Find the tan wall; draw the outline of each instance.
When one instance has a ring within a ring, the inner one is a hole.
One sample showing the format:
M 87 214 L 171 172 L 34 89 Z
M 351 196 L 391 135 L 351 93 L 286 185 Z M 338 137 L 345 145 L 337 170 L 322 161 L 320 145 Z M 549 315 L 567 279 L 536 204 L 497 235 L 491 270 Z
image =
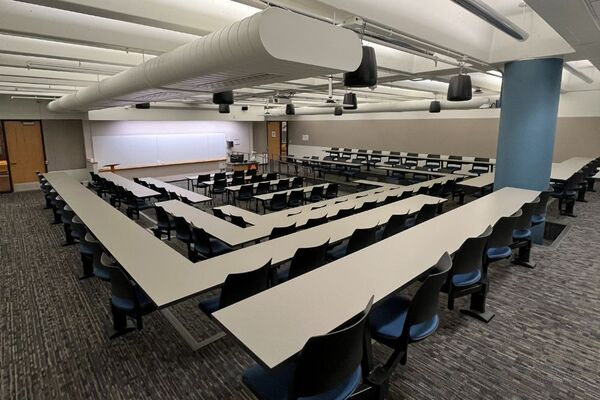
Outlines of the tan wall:
M 266 122 L 262 121 L 257 121 L 259 122 L 254 122 L 252 127 L 253 131 L 253 151 L 256 151 L 258 153 L 267 152 L 267 139 Z
M 53 119 L 51 120 L 42 120 L 42 126 L 46 156 L 48 163 L 48 171 L 64 170 L 86 168 L 84 142 L 82 124 L 82 120 L 65 120 Z
M 290 144 L 329 147 L 333 146 L 382 150 L 392 150 L 425 153 L 453 154 L 469 156 L 478 156 L 495 158 L 496 153 L 499 119 L 495 118 L 466 119 L 406 119 L 384 120 L 316 121 L 289 121 Z M 558 120 L 554 160 L 559 161 L 574 156 L 600 156 L 600 117 L 563 117 Z M 309 141 L 302 141 L 302 135 L 309 134 Z

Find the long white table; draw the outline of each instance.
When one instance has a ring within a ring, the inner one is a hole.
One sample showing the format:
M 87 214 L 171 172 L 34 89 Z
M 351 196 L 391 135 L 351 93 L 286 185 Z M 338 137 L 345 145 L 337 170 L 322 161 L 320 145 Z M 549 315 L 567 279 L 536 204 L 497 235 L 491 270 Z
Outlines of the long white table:
M 328 333 L 360 312 L 373 295 L 377 302 L 409 283 L 433 266 L 445 252 L 454 253 L 467 238 L 479 235 L 500 218 L 517 212 L 523 204 L 534 200 L 540 192 L 513 188 L 505 188 L 494 193 L 448 212 L 421 224 L 292 280 L 218 311 L 213 315 L 225 329 L 233 335 L 261 362 L 268 367 L 273 368 L 298 353 L 310 337 Z
M 364 186 L 389 187 L 387 188 L 397 188 L 401 186 L 396 184 L 378 181 L 374 181 L 365 179 L 357 179 L 359 180 L 354 180 L 351 182 Z
M 139 179 L 150 184 L 154 184 L 155 186 L 165 188 L 167 191 L 175 193 L 180 196 L 187 198 L 190 202 L 195 203 L 199 203 L 209 201 L 211 200 L 211 198 L 198 193 L 180 187 L 157 179 L 151 177 L 148 177 Z
M 142 185 L 138 184 L 133 181 L 111 172 L 104 172 L 98 175 L 112 182 L 116 185 L 121 187 L 133 193 L 134 196 L 138 198 L 145 198 L 159 196 L 161 194 Z

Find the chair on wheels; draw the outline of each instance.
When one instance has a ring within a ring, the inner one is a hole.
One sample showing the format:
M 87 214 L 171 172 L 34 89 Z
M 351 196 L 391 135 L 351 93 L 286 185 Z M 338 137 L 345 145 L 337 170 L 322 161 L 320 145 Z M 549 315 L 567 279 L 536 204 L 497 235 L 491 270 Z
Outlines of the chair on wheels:
M 470 295 L 470 309 L 460 310 L 462 313 L 473 317 L 488 323 L 495 315 L 491 312 L 486 310 L 486 297 L 489 289 L 487 280 L 484 274 L 484 262 L 486 249 L 489 238 L 492 232 L 492 227 L 490 225 L 480 236 L 468 238 L 461 246 L 454 255 L 452 266 L 442 290 L 448 295 L 448 309 L 453 311 L 455 299 L 461 297 Z
M 254 295 L 268 289 L 270 285 L 271 259 L 266 264 L 256 270 L 240 273 L 233 273 L 228 275 L 223 284 L 220 295 L 200 302 L 198 307 L 209 315 L 223 308 L 238 302 Z
M 191 228 L 187 221 L 183 217 L 175 216 L 174 218 L 174 222 L 176 234 L 176 238 L 186 244 L 188 254 L 188 258 L 192 259 L 193 255 L 191 247 L 193 240 L 192 235 Z
M 232 248 L 227 245 L 223 242 L 215 238 L 211 238 L 202 228 L 194 227 L 192 229 L 193 244 L 192 253 L 193 255 L 191 259 L 195 260 L 200 259 L 205 259 L 215 257 L 232 251 Z
M 342 243 L 327 251 L 327 256 L 329 260 L 336 260 L 366 247 L 376 242 L 376 232 L 378 228 L 378 224 L 369 228 L 361 228 L 355 229 L 350 238 Z
M 155 310 L 155 306 L 145 293 L 133 282 L 129 278 L 118 266 L 108 268 L 109 272 L 111 288 L 111 306 L 113 318 L 113 325 L 108 335 L 111 339 L 122 335 L 137 328 L 139 330 L 143 328 L 143 322 L 142 317 Z M 127 320 L 127 316 L 133 317 L 136 321 L 136 327 L 129 324 Z
M 532 233 L 530 228 L 532 227 L 532 218 L 539 205 L 540 200 L 539 197 L 536 201 L 524 204 L 521 209 L 521 215 L 517 220 L 513 232 L 513 242 L 510 246 L 513 250 L 518 249 L 518 252 L 512 263 L 530 268 L 535 268 L 536 264 L 529 261 L 532 244 Z
M 297 249 L 291 261 L 289 268 L 285 269 L 280 269 L 277 274 L 277 282 L 281 283 L 311 271 L 327 263 L 327 251 L 330 241 L 328 240 L 324 243 L 315 247 L 303 248 Z
M 159 238 L 163 233 L 167 234 L 168 240 L 172 239 L 171 238 L 171 231 L 175 229 L 175 223 L 172 217 L 165 211 L 163 207 L 159 206 L 155 206 L 155 209 L 157 221 L 157 226 L 155 229 L 155 233 Z
M 412 299 L 401 295 L 392 295 L 378 304 L 372 311 L 368 319 L 368 323 L 372 339 L 393 349 L 393 353 L 383 366 L 377 367 L 386 375 L 390 374 L 398 363 L 405 365 L 407 360 L 408 344 L 423 340 L 435 332 L 439 326 L 438 305 L 440 290 L 446 279 L 452 265 L 452 261 L 448 253 L 444 253 L 437 263 L 429 270 L 429 274 L 416 292 Z
M 363 373 L 362 364 L 365 357 L 365 329 L 366 319 L 370 311 L 373 299 L 371 298 L 365 310 L 338 329 L 324 335 L 309 338 L 297 356 L 289 362 L 272 369 L 268 369 L 259 365 L 252 366 L 243 373 L 243 382 L 259 400 L 302 399 L 321 399 L 325 400 L 336 399 L 347 399 L 361 384 L 362 374 L 366 375 L 367 371 Z
M 385 239 L 403 231 L 407 228 L 406 223 L 409 213 L 405 214 L 396 214 L 391 216 L 388 220 L 383 229 L 377 230 L 376 237 L 377 241 Z

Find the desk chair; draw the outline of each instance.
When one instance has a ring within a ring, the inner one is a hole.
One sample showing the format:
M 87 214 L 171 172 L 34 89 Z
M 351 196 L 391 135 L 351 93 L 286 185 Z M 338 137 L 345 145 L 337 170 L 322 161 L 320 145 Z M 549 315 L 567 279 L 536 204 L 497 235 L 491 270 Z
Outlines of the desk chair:
M 276 187 L 276 191 L 281 191 L 288 190 L 289 188 L 290 183 L 289 179 L 280 179 L 277 184 Z
M 341 152 L 340 157 L 341 161 L 346 161 L 350 159 L 351 158 L 351 154 L 352 150 L 351 148 L 344 148 L 342 154 Z
M 352 253 L 362 249 L 376 242 L 376 232 L 378 228 L 378 224 L 369 228 L 361 228 L 355 229 L 351 236 L 348 240 L 343 242 L 327 251 L 327 256 L 329 260 L 334 261 Z
M 288 207 L 296 207 L 300 206 L 304 204 L 304 192 L 301 188 L 297 190 L 292 190 L 290 193 L 288 200 Z
M 270 183 L 266 181 L 264 182 L 260 181 L 262 182 L 259 182 L 256 188 L 256 195 L 260 195 L 269 193 L 270 189 Z
M 429 187 L 425 186 L 420 186 L 415 193 L 415 195 L 421 195 L 419 194 L 427 195 L 429 192 Z
M 223 308 L 238 302 L 266 290 L 270 287 L 271 259 L 265 265 L 255 270 L 242 273 L 232 273 L 227 276 L 221 290 L 220 295 L 200 302 L 198 307 L 209 315 Z
M 63 210 L 66 205 L 66 202 L 58 195 L 57 194 L 51 201 L 53 216 L 53 222 L 50 224 L 54 224 L 53 225 L 62 223 L 62 216 Z
M 487 279 L 487 271 L 489 264 L 500 260 L 510 258 L 512 254 L 512 250 L 511 246 L 513 242 L 513 232 L 517 222 L 522 213 L 521 209 L 517 212 L 510 216 L 500 218 L 493 227 L 492 233 L 489 238 L 488 241 L 484 266 L 484 279 Z
M 441 166 L 441 160 L 440 161 L 436 160 L 426 160 L 425 164 L 425 168 L 431 171 L 439 169 Z M 439 154 L 429 154 L 428 153 L 427 158 L 432 158 L 441 159 L 441 157 Z
M 244 208 L 248 208 L 248 202 L 252 201 L 254 190 L 254 188 L 252 184 L 248 184 L 246 185 L 242 185 L 237 195 L 237 203 L 242 202 L 246 203 Z M 234 196 L 234 206 L 236 203 L 236 196 Z
M 214 173 L 213 179 L 214 181 L 219 180 L 226 180 L 226 172 L 217 172 L 219 173 Z
M 355 210 L 355 213 L 358 213 L 370 210 L 376 208 L 378 204 L 376 199 L 371 201 L 367 201 L 365 202 Z
M 564 215 L 572 217 L 577 217 L 574 213 L 574 209 L 575 203 L 577 196 L 577 188 L 582 176 L 582 173 L 578 172 L 570 178 L 565 181 L 564 185 L 554 185 L 554 192 L 552 193 L 552 197 L 559 199 L 559 211 L 560 215 Z
M 191 259 L 195 260 L 215 257 L 232 251 L 232 248 L 227 245 L 223 242 L 215 238 L 210 237 L 202 228 L 194 227 L 192 229 L 193 245 L 192 252 L 193 256 Z
M 142 317 L 155 310 L 155 306 L 145 293 L 131 280 L 127 276 L 118 266 L 108 268 L 109 272 L 111 287 L 111 307 L 113 318 L 113 324 L 112 328 L 109 332 L 109 337 L 113 339 L 137 328 L 139 330 L 143 328 L 143 322 Z M 136 327 L 129 324 L 127 320 L 127 316 L 133 317 L 136 321 Z
M 380 150 L 373 150 L 367 162 L 368 165 L 373 166 L 381 162 L 382 160 L 382 151 Z
M 87 231 L 79 241 L 79 249 L 82 263 L 82 267 L 83 273 L 79 279 L 81 280 L 89 278 L 94 276 L 93 269 L 93 264 L 94 258 L 97 253 L 99 254 L 103 251 L 99 241 L 92 235 L 92 233 L 86 230 Z
M 236 170 L 238 171 L 233 171 L 232 179 L 233 178 L 238 177 L 242 177 L 242 179 L 245 175 L 245 171 L 241 170 Z
M 442 290 L 444 292 L 448 294 L 448 309 L 453 311 L 455 298 L 471 295 L 470 305 L 470 309 L 460 310 L 462 313 L 473 317 L 488 323 L 494 316 L 493 312 L 486 311 L 486 298 L 488 290 L 488 282 L 484 274 L 484 262 L 486 249 L 489 238 L 492 233 L 492 228 L 490 225 L 480 236 L 468 238 L 461 246 L 454 255 L 452 266 Z
M 243 374 L 243 382 L 254 394 L 259 400 L 304 399 L 324 400 L 335 399 L 347 399 L 360 386 L 362 374 L 366 375 L 368 371 L 363 372 L 362 363 L 365 356 L 365 324 L 370 311 L 373 299 L 371 299 L 365 310 L 338 329 L 325 335 L 310 338 L 299 353 L 292 360 L 273 369 L 268 369 L 257 364 L 247 369 Z
M 160 193 L 160 195 L 159 196 L 155 196 L 158 202 L 159 201 L 163 201 L 170 200 L 170 195 L 166 188 L 162 187 L 158 187 L 155 185 L 153 185 L 152 189 Z
M 280 269 L 277 274 L 277 282 L 281 283 L 311 271 L 327 263 L 327 250 L 329 246 L 330 240 L 328 240 L 324 243 L 315 247 L 303 248 L 297 249 L 291 261 L 289 268 L 285 269 Z
M 242 175 L 240 176 L 233 176 L 232 179 L 231 184 L 230 182 L 229 186 L 237 186 L 244 185 L 245 181 L 245 177 Z
M 408 344 L 423 340 L 435 332 L 439 326 L 438 305 L 440 290 L 446 279 L 452 265 L 452 261 L 448 253 L 444 253 L 438 262 L 429 270 L 429 274 L 412 298 L 400 295 L 393 295 L 380 302 L 372 311 L 368 319 L 368 325 L 370 329 L 372 339 L 392 349 L 393 353 L 383 366 L 378 367 L 382 373 L 390 374 L 398 363 L 405 365 L 407 361 Z
M 442 193 L 443 184 L 439 182 L 436 182 L 430 187 L 428 191 L 428 195 L 436 197 L 441 197 Z
M 339 186 L 337 183 L 330 183 L 327 187 L 324 195 L 325 199 L 332 199 L 338 196 Z
M 95 276 L 100 279 L 106 282 L 110 282 L 110 268 L 118 265 L 117 261 L 105 251 L 100 251 L 102 252 L 95 253 L 93 263 L 93 271 Z
M 219 180 L 214 180 L 214 182 L 209 194 L 212 196 L 216 194 L 220 194 L 221 195 L 221 199 L 223 202 L 224 194 L 226 193 L 227 181 L 226 179 L 217 179 Z
M 539 200 L 537 207 L 534 212 L 532 216 L 532 226 L 536 226 L 541 224 L 545 222 L 546 220 L 547 204 L 551 195 L 554 191 L 550 189 L 540 193 Z
M 321 205 L 317 205 L 310 208 L 311 211 L 316 210 L 327 207 L 327 204 L 319 204 Z
M 323 200 L 323 186 L 314 186 L 311 190 L 311 191 L 307 199 L 308 201 L 313 202 L 318 202 Z
M 435 217 L 437 213 L 438 209 L 438 204 L 424 204 L 421 208 L 416 214 L 416 216 L 410 217 L 406 221 L 407 227 L 412 227 L 429 220 Z
M 277 173 L 273 172 L 267 174 L 265 180 L 268 181 L 272 181 L 277 179 L 278 175 Z
M 200 189 L 204 189 L 204 193 L 206 196 L 207 192 L 207 188 L 210 186 L 204 183 L 203 183 L 211 180 L 210 174 L 199 174 L 197 177 L 196 183 L 193 187 Z
M 71 208 L 65 203 L 61 216 L 61 222 L 63 223 L 63 227 L 65 236 L 65 241 L 62 246 L 65 246 L 75 244 L 75 239 L 72 234 L 72 221 L 75 216 L 75 214 Z
M 415 194 L 412 191 L 408 190 L 403 192 L 402 192 L 400 196 L 399 195 L 398 200 L 403 200 L 411 197 Z
M 471 173 L 477 174 L 478 176 L 484 173 L 485 173 L 489 172 L 490 168 L 490 164 L 485 164 L 491 160 L 489 158 L 475 157 L 474 159 L 474 163 L 472 164 L 472 168 L 468 171 Z M 480 163 L 483 162 L 485 163 Z
M 287 205 L 287 195 L 284 191 L 284 193 L 275 193 L 270 201 L 268 202 L 267 207 L 271 212 L 279 211 L 285 209 Z
M 215 216 L 223 220 L 227 220 L 227 216 L 226 215 L 222 210 L 217 208 L 213 208 L 212 211 L 214 216 Z
M 342 209 L 338 210 L 337 214 L 330 218 L 332 220 L 336 220 L 347 217 L 352 215 L 356 213 L 355 207 L 351 207 L 353 208 Z
M 301 227 L 304 229 L 308 229 L 324 224 L 328 222 L 328 220 L 327 215 L 319 217 L 311 218 Z
M 175 223 L 172 217 L 165 211 L 163 207 L 159 206 L 155 206 L 155 210 L 157 221 L 157 226 L 154 231 L 156 236 L 160 237 L 164 233 L 166 233 L 169 241 L 171 238 L 171 231 L 175 229 Z
M 176 238 L 186 244 L 188 254 L 188 258 L 191 259 L 193 255 L 191 245 L 193 241 L 191 228 L 187 221 L 183 217 L 175 216 L 174 219 L 175 230 L 176 234 Z
M 246 176 L 248 176 L 252 177 L 257 175 L 257 169 L 253 169 L 245 171 Z
M 336 158 L 339 157 L 339 148 L 337 147 L 331 147 L 330 150 L 329 154 L 330 154 Z
M 174 192 L 170 192 L 169 190 L 168 194 L 169 196 L 169 200 L 180 200 L 179 196 Z
M 147 203 L 145 200 L 137 198 L 132 192 L 126 190 L 126 202 L 127 206 L 126 213 L 129 218 L 133 220 L 134 214 L 139 220 L 140 216 L 140 211 L 142 211 L 154 207 L 153 204 Z
M 295 232 L 296 232 L 296 222 L 288 226 L 278 227 L 273 227 L 269 236 L 269 240 L 271 240 L 291 234 Z
M 304 185 L 303 177 L 295 177 L 292 179 L 291 188 L 293 189 L 302 188 Z
M 518 249 L 518 253 L 512 263 L 530 268 L 534 268 L 536 264 L 530 262 L 530 253 L 532 245 L 532 233 L 530 228 L 532 227 L 532 218 L 539 205 L 539 198 L 533 202 L 524 204 L 521 209 L 521 215 L 516 221 L 512 236 L 513 236 L 513 242 L 510 247 L 513 249 Z
M 384 199 L 382 203 L 382 205 L 386 205 L 390 204 L 399 200 L 398 196 L 396 195 L 387 195 Z
M 231 223 L 237 226 L 242 228 L 246 228 L 249 225 L 242 216 L 232 215 L 230 215 L 230 219 Z
M 395 166 L 401 163 L 401 153 L 396 151 L 391 151 L 393 152 L 390 152 L 388 157 L 384 164 L 392 166 Z
M 132 180 L 136 183 L 147 187 L 148 184 L 144 181 L 142 181 L 138 178 L 140 177 L 133 177 Z
M 446 163 L 445 167 L 444 167 L 438 170 L 441 172 L 448 173 L 454 173 L 462 169 L 463 164 L 458 162 L 451 162 L 454 161 L 462 161 L 462 156 L 450 155 L 447 160 Z
M 407 227 L 406 223 L 409 213 L 405 214 L 396 214 L 391 216 L 383 228 L 377 231 L 376 236 L 376 240 L 379 241 L 390 237 L 405 230 Z
M 80 241 L 82 237 L 84 237 L 87 231 L 87 229 L 83 223 L 83 221 L 76 215 L 72 217 L 71 224 L 71 235 L 75 240 Z
M 418 160 L 416 157 L 420 156 L 419 155 L 418 153 L 407 153 L 404 162 L 400 164 L 400 167 L 405 168 L 413 168 L 417 166 L 418 164 Z
M 368 159 L 368 156 L 363 154 L 358 154 L 355 156 L 355 160 L 360 160 L 361 163 L 366 163 Z M 367 153 L 367 150 L 365 149 L 359 149 L 358 152 L 361 153 Z
M 252 174 L 250 182 L 252 183 L 256 183 L 264 181 L 263 180 L 263 176 L 261 175 L 255 175 L 257 174 L 253 175 Z

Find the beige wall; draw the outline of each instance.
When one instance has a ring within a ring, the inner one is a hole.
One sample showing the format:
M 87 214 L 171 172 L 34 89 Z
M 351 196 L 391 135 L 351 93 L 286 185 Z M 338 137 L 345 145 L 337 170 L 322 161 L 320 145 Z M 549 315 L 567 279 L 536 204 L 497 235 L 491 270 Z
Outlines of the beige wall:
M 384 120 L 357 120 L 289 121 L 289 132 L 291 145 L 332 147 L 331 146 L 427 153 L 452 154 L 495 158 L 499 123 L 499 118 L 468 118 L 462 119 L 455 118 L 451 119 L 406 119 Z M 563 117 L 558 120 L 554 160 L 559 161 L 574 156 L 600 156 L 600 117 Z M 308 135 L 308 141 L 302 141 L 302 135 Z
M 253 122 L 252 128 L 253 132 L 253 151 L 258 153 L 267 152 L 267 139 L 266 122 L 262 121 Z
M 86 167 L 83 133 L 81 120 L 42 120 L 42 126 L 48 171 L 64 170 L 84 168 Z

